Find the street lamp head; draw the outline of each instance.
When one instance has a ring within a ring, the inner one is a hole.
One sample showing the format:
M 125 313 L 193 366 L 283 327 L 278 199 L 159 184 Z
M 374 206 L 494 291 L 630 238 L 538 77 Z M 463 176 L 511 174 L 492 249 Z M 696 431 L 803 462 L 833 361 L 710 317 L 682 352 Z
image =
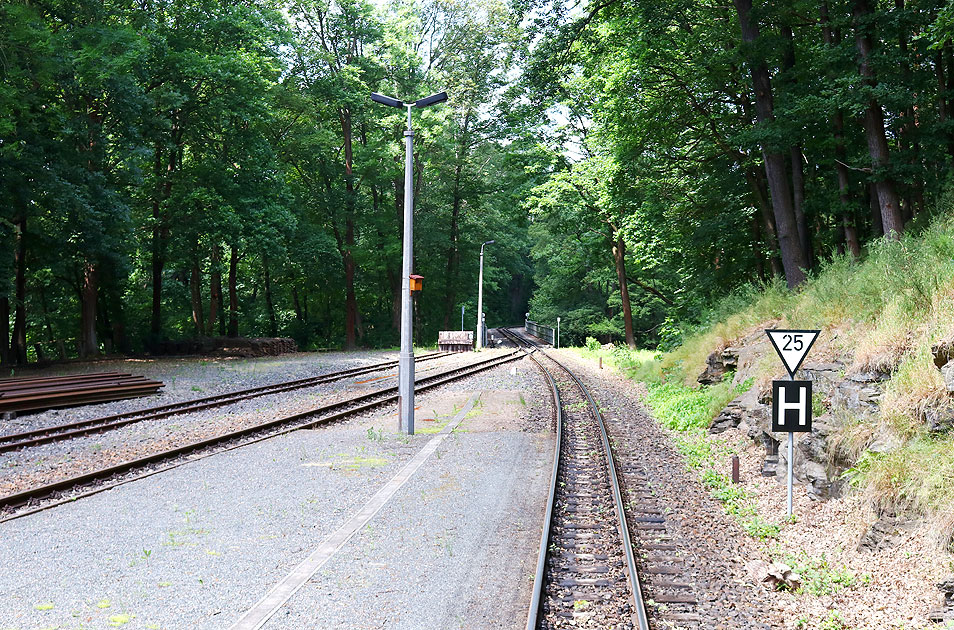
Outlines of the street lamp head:
M 485 242 L 484 241 L 483 245 L 490 244 L 496 243 L 495 242 L 494 240 L 490 240 Z
M 372 101 L 389 106 L 399 108 L 406 106 L 402 101 L 377 93 L 372 93 L 371 96 Z
M 446 92 L 441 92 L 419 100 L 414 103 L 415 107 L 421 108 L 446 101 L 448 97 Z

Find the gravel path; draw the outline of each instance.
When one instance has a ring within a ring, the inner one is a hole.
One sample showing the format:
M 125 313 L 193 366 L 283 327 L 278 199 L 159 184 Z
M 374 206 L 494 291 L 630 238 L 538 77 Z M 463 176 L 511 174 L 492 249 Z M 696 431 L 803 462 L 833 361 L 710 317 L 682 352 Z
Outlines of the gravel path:
M 270 419 L 302 412 L 317 406 L 330 404 L 355 395 L 395 385 L 396 370 L 388 369 L 298 390 L 263 396 L 220 407 L 127 425 L 104 433 L 85 436 L 62 442 L 46 444 L 0 455 L 0 495 L 7 494 L 113 464 L 259 423 Z M 233 376 L 223 377 L 223 370 L 219 369 L 192 376 L 190 382 L 203 384 L 202 391 L 184 399 L 208 395 L 204 389 L 228 391 L 299 378 L 304 378 L 351 367 L 388 360 L 392 356 L 379 354 L 341 363 L 312 363 L 310 372 L 305 372 L 307 363 L 298 360 L 291 364 L 267 359 L 265 367 L 247 364 L 249 372 L 256 375 L 247 382 L 237 383 Z M 416 374 L 420 377 L 474 361 L 473 355 L 461 354 L 427 361 L 417 366 Z M 64 410 L 57 423 L 94 417 L 119 411 L 101 409 L 124 404 L 119 402 Z M 39 415 L 46 424 L 55 416 L 52 411 Z M 173 364 L 167 373 L 175 374 L 180 368 Z M 325 359 L 327 355 L 308 355 L 313 358 Z M 123 401 L 131 406 L 142 401 Z M 203 371 L 192 364 L 192 369 Z
M 745 568 L 748 559 L 761 554 L 735 522 L 711 496 L 694 475 L 686 470 L 682 457 L 675 449 L 667 435 L 642 407 L 634 381 L 623 379 L 610 370 L 600 370 L 593 364 L 568 351 L 551 351 L 583 380 L 605 415 L 619 465 L 638 467 L 648 482 L 645 487 L 665 514 L 665 531 L 658 538 L 674 548 L 664 553 L 678 559 L 678 581 L 692 584 L 691 594 L 697 602 L 693 612 L 701 617 L 701 627 L 730 630 L 773 628 L 782 626 L 782 619 L 772 608 L 767 590 L 748 579 Z M 647 569 L 649 553 L 641 553 L 642 579 L 650 596 L 655 591 Z M 627 503 L 646 500 L 637 496 L 644 489 L 626 486 Z M 636 546 L 649 539 L 645 532 L 635 532 Z M 649 606 L 665 613 L 665 608 L 657 604 Z
M 545 477 L 552 450 L 549 435 L 536 435 L 532 425 L 549 412 L 532 409 L 546 403 L 531 385 L 540 379 L 532 372 L 519 369 L 514 377 L 505 366 L 463 381 L 458 390 L 445 388 L 419 396 L 418 435 L 410 438 L 392 433 L 397 421 L 393 408 L 313 431 L 303 431 L 217 455 L 72 503 L 0 525 L 0 555 L 5 561 L 0 577 L 0 627 L 129 628 L 225 628 L 304 557 L 321 540 L 340 525 L 413 455 L 474 391 L 485 390 L 477 414 L 449 439 L 402 492 L 407 503 L 387 514 L 389 528 L 405 527 L 421 536 L 405 536 L 410 546 L 392 560 L 406 562 L 398 571 L 423 576 L 438 590 L 441 571 L 456 571 L 454 579 L 470 579 L 467 600 L 409 592 L 395 606 L 412 601 L 440 622 L 435 627 L 456 616 L 492 620 L 472 627 L 502 627 L 497 621 L 518 619 L 517 603 L 524 601 L 521 585 L 535 559 L 545 494 Z M 480 546 L 488 532 L 500 532 L 499 544 Z M 362 532 L 362 554 L 382 542 L 369 543 Z M 417 550 L 430 552 L 417 561 Z

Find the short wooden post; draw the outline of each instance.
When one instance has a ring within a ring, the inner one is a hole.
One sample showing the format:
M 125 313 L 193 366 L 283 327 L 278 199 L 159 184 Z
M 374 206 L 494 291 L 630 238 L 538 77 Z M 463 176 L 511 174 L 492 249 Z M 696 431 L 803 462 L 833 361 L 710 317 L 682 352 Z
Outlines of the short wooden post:
M 731 460 L 732 476 L 732 482 L 736 484 L 740 482 L 740 463 L 738 455 L 733 455 Z

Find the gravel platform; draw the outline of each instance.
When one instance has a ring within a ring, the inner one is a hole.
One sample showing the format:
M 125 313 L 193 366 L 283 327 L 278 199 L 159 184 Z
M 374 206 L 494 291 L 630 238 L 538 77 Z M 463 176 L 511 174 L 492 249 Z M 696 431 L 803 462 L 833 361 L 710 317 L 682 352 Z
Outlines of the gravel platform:
M 42 445 L 0 455 L 0 494 L 6 494 L 110 465 L 279 417 L 305 411 L 316 406 L 329 404 L 360 393 L 369 392 L 396 384 L 396 368 L 382 370 L 289 392 L 261 396 L 219 407 L 131 424 L 110 431 Z M 376 363 L 393 358 L 390 354 L 365 354 L 361 359 L 324 355 L 293 355 L 295 360 L 278 358 L 247 360 L 227 366 L 222 365 L 210 370 L 200 364 L 208 362 L 189 360 L 189 390 L 183 385 L 178 393 L 185 400 L 233 390 L 307 377 L 357 366 Z M 15 430 L 23 430 L 141 408 L 143 399 L 139 399 L 25 416 L 14 421 L 31 423 Z M 417 366 L 416 375 L 423 376 L 474 361 L 473 355 L 463 353 L 423 362 Z M 185 359 L 172 362 L 164 373 L 175 381 Z M 161 405 L 178 400 L 162 398 Z M 253 361 L 265 361 L 263 366 Z
M 325 568 L 334 575 L 365 575 L 351 584 L 386 575 L 407 577 L 408 589 L 390 591 L 400 580 L 390 579 L 376 592 L 357 589 L 322 598 L 314 616 L 332 615 L 320 625 L 283 625 L 273 621 L 268 627 L 358 628 L 364 603 L 354 605 L 346 625 L 335 625 L 331 602 L 373 600 L 402 612 L 402 628 L 443 628 L 450 619 L 474 620 L 465 627 L 518 627 L 538 544 L 553 437 L 540 431 L 549 418 L 548 396 L 537 374 L 520 361 L 514 376 L 509 364 L 418 397 L 417 435 L 411 438 L 393 433 L 397 423 L 394 407 L 313 431 L 302 431 L 210 457 L 54 509 L 0 524 L 0 628 L 126 628 L 132 629 L 226 628 L 358 508 L 430 439 L 475 391 L 483 392 L 477 411 L 425 464 L 370 526 L 351 542 L 353 554 L 334 558 Z M 321 591 L 305 587 L 288 611 L 300 619 Z M 414 625 L 413 605 L 438 625 Z M 397 541 L 380 538 L 385 531 L 403 532 Z M 489 532 L 497 532 L 498 539 L 489 545 Z M 386 561 L 387 572 L 374 566 Z M 348 573 L 350 563 L 362 568 Z M 469 592 L 462 600 L 450 596 Z

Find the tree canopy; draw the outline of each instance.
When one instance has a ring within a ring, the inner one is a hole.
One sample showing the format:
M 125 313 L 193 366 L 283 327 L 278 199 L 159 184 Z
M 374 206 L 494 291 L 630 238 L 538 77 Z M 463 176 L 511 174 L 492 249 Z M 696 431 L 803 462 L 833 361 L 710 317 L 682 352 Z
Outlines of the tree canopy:
M 745 284 L 783 282 L 792 290 L 833 257 L 864 257 L 867 243 L 919 227 L 938 206 L 954 156 L 954 10 L 939 1 L 863 0 L 817 2 L 588 0 L 389 0 L 244 0 L 230 4 L 201 0 L 20 0 L 0 5 L 0 362 L 13 364 L 48 358 L 153 350 L 164 340 L 213 335 L 293 336 L 303 348 L 395 345 L 400 318 L 404 113 L 371 102 L 372 91 L 410 100 L 447 90 L 448 103 L 414 112 L 415 270 L 426 279 L 414 308 L 417 342 L 432 343 L 439 330 L 455 329 L 462 307 L 467 329 L 475 327 L 479 244 L 490 239 L 485 262 L 485 306 L 490 326 L 520 323 L 525 312 L 547 324 L 562 316 L 564 338 L 580 343 L 587 336 L 642 345 L 666 344 L 680 323 L 699 321 L 714 302 Z

